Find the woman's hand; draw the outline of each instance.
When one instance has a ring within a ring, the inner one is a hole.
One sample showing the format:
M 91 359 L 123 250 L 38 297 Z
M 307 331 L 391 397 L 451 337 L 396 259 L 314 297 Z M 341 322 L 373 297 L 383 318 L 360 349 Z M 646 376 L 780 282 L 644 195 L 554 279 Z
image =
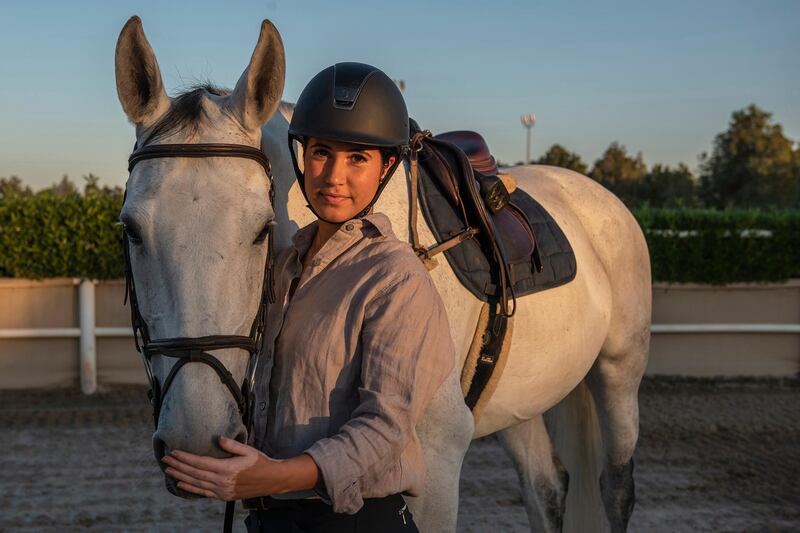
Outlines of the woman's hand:
M 222 459 L 197 455 L 182 451 L 173 451 L 161 460 L 168 465 L 165 473 L 178 480 L 178 487 L 188 492 L 212 498 L 228 501 L 314 488 L 319 481 L 319 470 L 311 457 L 305 454 L 286 460 L 272 459 L 257 449 L 229 438 L 220 437 L 219 446 L 233 457 Z
M 277 490 L 271 486 L 278 461 L 273 460 L 255 448 L 228 438 L 220 437 L 219 446 L 233 457 L 222 459 L 197 455 L 183 451 L 173 451 L 161 460 L 168 465 L 165 473 L 178 480 L 178 487 L 189 492 L 226 501 L 264 495 L 274 494 Z

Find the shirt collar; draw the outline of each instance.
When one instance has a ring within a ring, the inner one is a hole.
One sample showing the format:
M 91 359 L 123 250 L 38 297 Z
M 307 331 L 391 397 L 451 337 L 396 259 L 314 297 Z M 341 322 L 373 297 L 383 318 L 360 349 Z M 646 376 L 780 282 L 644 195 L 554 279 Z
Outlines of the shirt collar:
M 291 238 L 294 249 L 302 256 L 309 249 L 318 226 L 319 222 L 316 220 L 311 223 L 296 231 L 294 235 Z
M 318 253 L 314 262 L 317 266 L 329 263 L 362 237 L 363 233 L 362 227 L 374 228 L 381 237 L 394 236 L 389 218 L 383 213 L 372 212 L 359 219 L 352 219 L 343 223 L 338 230 L 329 240 Z M 295 258 L 296 270 L 300 270 L 300 258 L 304 256 L 311 246 L 320 221 L 316 220 L 298 230 L 292 237 L 292 244 L 296 253 Z
M 342 224 L 340 231 L 349 224 L 353 224 L 354 229 L 362 226 L 365 222 L 369 225 L 377 230 L 382 237 L 394 236 L 390 220 L 385 214 L 372 211 L 360 219 L 352 219 Z M 293 235 L 291 239 L 295 249 L 302 255 L 308 250 L 319 225 L 319 221 L 315 220 L 306 226 L 300 229 Z
M 383 213 L 373 211 L 364 216 L 361 220 L 365 221 L 372 225 L 383 237 L 390 236 L 394 236 L 391 225 L 390 219 Z M 356 223 L 358 219 L 351 221 Z

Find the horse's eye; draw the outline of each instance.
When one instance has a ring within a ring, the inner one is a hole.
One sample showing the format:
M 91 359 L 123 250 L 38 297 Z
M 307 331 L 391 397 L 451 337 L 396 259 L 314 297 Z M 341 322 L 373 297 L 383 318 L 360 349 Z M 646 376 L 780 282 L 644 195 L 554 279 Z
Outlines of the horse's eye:
M 252 243 L 254 244 L 260 244 L 264 242 L 269 234 L 271 228 L 273 224 L 273 221 L 268 221 Z
M 127 237 L 128 241 L 132 244 L 141 244 L 142 239 L 138 230 L 134 224 L 128 224 L 121 222 L 122 227 L 124 232 Z

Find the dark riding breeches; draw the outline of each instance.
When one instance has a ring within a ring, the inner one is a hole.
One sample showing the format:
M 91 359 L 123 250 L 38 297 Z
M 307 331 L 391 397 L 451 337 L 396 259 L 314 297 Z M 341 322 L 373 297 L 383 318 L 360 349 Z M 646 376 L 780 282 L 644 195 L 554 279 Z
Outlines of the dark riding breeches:
M 399 494 L 381 498 L 365 499 L 363 507 L 355 514 L 334 513 L 329 505 L 320 500 L 287 500 L 277 507 L 264 511 L 251 511 L 245 522 L 249 533 L 419 533 L 403 497 Z

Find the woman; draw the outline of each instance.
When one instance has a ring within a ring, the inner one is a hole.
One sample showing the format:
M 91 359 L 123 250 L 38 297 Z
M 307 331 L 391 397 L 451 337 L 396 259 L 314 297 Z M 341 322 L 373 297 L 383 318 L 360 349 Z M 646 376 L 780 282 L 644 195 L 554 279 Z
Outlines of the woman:
M 371 209 L 404 155 L 408 139 L 408 114 L 400 91 L 380 69 L 359 63 L 339 63 L 320 72 L 306 87 L 298 100 L 289 129 L 289 141 L 301 190 L 318 220 L 299 230 L 292 238 L 292 245 L 275 259 L 276 303 L 269 308 L 266 358 L 261 361 L 255 424 L 255 448 L 221 437 L 220 446 L 234 456 L 228 459 L 201 457 L 177 451 L 164 459 L 183 490 L 226 500 L 245 499 L 245 507 L 253 509 L 247 522 L 249 531 L 417 531 L 401 493 L 420 495 L 426 474 L 415 426 L 428 402 L 453 367 L 455 355 L 444 306 L 427 272 L 410 247 L 394 235 L 388 217 Z M 299 167 L 294 145 L 303 145 L 303 172 Z

